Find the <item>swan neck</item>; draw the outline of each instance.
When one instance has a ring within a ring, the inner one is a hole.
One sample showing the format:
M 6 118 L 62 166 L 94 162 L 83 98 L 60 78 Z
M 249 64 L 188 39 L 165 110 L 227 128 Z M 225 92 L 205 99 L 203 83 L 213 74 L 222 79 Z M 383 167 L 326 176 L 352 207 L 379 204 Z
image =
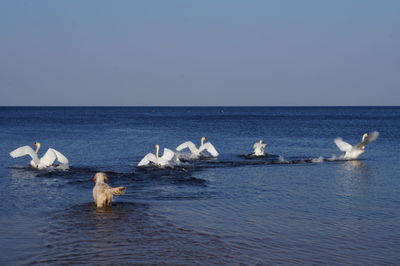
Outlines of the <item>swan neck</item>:
M 201 145 L 205 144 L 204 143 L 204 138 L 201 138 Z
M 158 162 L 159 156 L 159 148 L 157 145 L 156 150 L 156 159 Z
M 35 151 L 37 154 L 40 149 L 41 145 L 42 144 L 38 143 L 36 145 L 36 149 Z

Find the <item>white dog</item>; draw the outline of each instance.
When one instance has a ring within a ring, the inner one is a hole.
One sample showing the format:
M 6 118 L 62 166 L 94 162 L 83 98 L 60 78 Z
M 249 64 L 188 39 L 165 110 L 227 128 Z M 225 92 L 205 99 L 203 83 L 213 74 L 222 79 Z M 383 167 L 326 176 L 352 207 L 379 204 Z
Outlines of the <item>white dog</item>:
M 110 187 L 110 186 L 104 182 L 110 181 L 108 177 L 105 173 L 101 172 L 97 172 L 93 178 L 93 180 L 96 184 L 94 188 L 93 189 L 93 196 L 94 202 L 98 208 L 99 207 L 110 206 L 112 203 L 113 199 L 113 195 L 121 195 L 125 193 L 126 188 L 124 187 L 118 187 L 114 188 Z

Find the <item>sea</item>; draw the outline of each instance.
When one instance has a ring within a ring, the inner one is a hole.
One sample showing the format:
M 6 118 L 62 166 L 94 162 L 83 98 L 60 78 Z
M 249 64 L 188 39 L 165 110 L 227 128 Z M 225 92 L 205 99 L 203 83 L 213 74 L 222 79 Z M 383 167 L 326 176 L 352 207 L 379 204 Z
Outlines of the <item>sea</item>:
M 9 265 L 278 265 L 394 265 L 400 263 L 400 107 L 0 107 L 0 265 Z M 191 141 L 198 146 L 201 137 L 207 137 L 220 154 L 217 158 L 203 158 L 196 160 L 185 160 L 173 167 L 137 167 L 138 162 L 149 152 L 154 152 L 154 145 L 173 150 L 182 142 Z M 55 167 L 38 171 L 29 167 L 30 156 L 12 158 L 8 155 L 15 148 L 41 142 L 39 154 L 43 155 L 48 148 L 53 148 L 64 154 L 70 161 L 70 168 L 66 170 Z M 115 198 L 111 207 L 95 208 L 92 195 L 94 173 L 104 171 L 109 177 L 111 186 L 126 186 L 126 194 Z M 374 131 L 380 132 L 378 139 L 367 145 L 365 153 L 357 160 L 340 160 L 342 154 L 333 141 L 337 136 L 353 145 L 359 143 L 363 134 Z M 253 144 L 261 139 L 265 141 L 268 157 L 249 157 Z

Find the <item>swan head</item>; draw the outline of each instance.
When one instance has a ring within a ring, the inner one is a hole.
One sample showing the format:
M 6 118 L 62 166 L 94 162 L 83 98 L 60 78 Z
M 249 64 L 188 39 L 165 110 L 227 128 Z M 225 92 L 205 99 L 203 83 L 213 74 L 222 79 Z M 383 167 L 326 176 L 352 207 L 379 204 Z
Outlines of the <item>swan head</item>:
M 363 133 L 362 140 L 363 142 L 368 136 L 368 135 L 366 132 L 364 135 Z
M 262 144 L 264 143 L 264 140 L 259 140 L 259 143 Z
M 203 137 L 202 136 L 201 141 L 207 141 L 209 139 L 207 137 Z
M 36 151 L 35 151 L 37 154 L 41 146 L 40 142 L 36 142 L 32 145 L 35 147 L 36 147 Z
M 155 144 L 156 156 L 157 158 L 158 156 L 158 155 L 160 147 L 158 144 Z

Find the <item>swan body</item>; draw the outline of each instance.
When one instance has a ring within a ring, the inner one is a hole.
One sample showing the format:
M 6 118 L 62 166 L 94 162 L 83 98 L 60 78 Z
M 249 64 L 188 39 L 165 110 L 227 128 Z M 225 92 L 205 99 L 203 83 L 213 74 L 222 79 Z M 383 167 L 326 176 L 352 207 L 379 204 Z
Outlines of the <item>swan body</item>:
M 379 132 L 375 131 L 374 132 L 367 134 L 368 133 L 363 134 L 361 143 L 358 144 L 353 146 L 350 144 L 342 140 L 342 138 L 336 138 L 334 141 L 335 143 L 342 152 L 344 152 L 343 159 L 356 159 L 362 154 L 365 152 L 365 146 L 369 143 L 374 142 L 372 141 L 376 140 L 379 135 Z
M 23 157 L 21 156 L 29 155 L 32 159 L 30 162 L 30 166 L 37 169 L 44 169 L 52 166 L 55 161 L 60 162 L 64 168 L 68 168 L 69 164 L 69 160 L 61 153 L 55 149 L 49 148 L 46 152 L 43 157 L 39 158 L 38 155 L 41 145 L 38 141 L 33 144 L 36 148 L 34 151 L 30 146 L 23 146 L 16 149 L 9 153 L 12 158 Z
M 265 154 L 265 146 L 266 148 L 267 144 L 265 144 L 263 140 L 261 140 L 257 142 L 253 145 L 254 152 L 253 150 L 253 155 L 256 156 L 264 156 Z
M 180 151 L 185 149 L 189 149 L 191 154 L 190 155 L 191 158 L 198 158 L 204 156 L 203 151 L 207 151 L 212 157 L 216 157 L 220 154 L 218 152 L 213 145 L 209 142 L 203 142 L 208 140 L 208 138 L 202 136 L 200 146 L 198 149 L 196 146 L 193 142 L 189 141 L 183 143 L 179 145 L 175 150 Z
M 159 167 L 167 166 L 173 164 L 174 160 L 175 154 L 171 149 L 165 148 L 163 154 L 160 158 L 159 155 L 159 146 L 157 143 L 155 146 L 156 152 L 155 154 L 151 153 L 148 153 L 138 164 L 138 166 L 143 166 L 151 164 L 153 164 Z

